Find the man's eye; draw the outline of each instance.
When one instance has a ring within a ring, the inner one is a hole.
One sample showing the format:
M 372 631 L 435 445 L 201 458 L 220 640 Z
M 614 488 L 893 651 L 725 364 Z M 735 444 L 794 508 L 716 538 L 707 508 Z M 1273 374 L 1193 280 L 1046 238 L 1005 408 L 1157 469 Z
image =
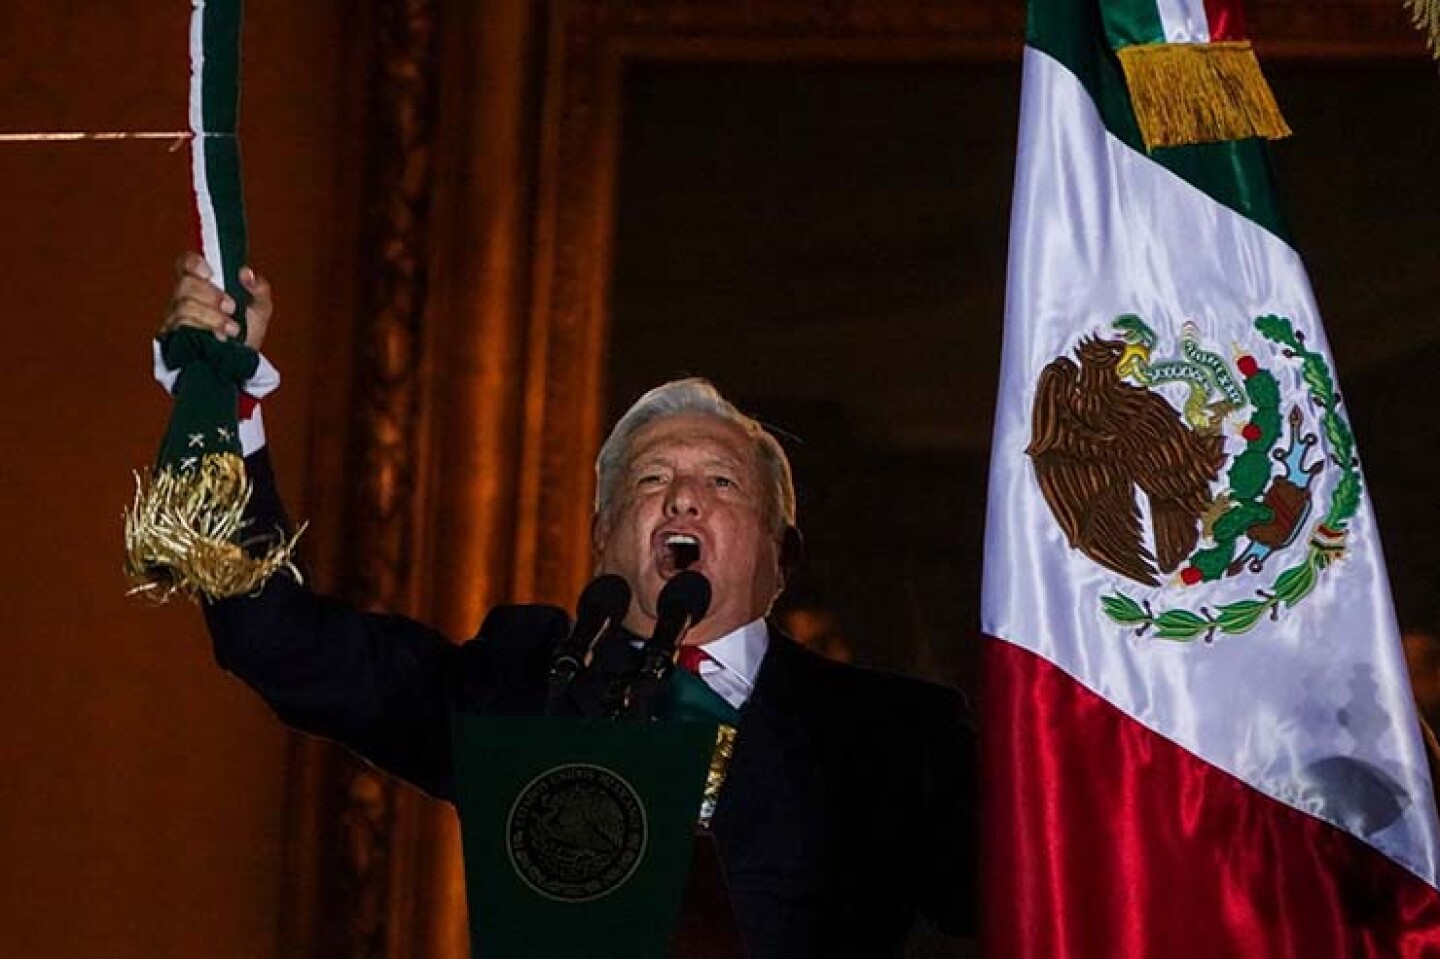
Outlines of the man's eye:
M 662 474 L 654 473 L 652 474 L 645 474 L 639 477 L 636 482 L 637 486 L 643 487 L 660 485 L 666 480 Z
M 723 475 L 717 475 L 712 478 L 712 483 L 716 486 L 722 488 L 734 488 L 737 484 L 731 477 Z

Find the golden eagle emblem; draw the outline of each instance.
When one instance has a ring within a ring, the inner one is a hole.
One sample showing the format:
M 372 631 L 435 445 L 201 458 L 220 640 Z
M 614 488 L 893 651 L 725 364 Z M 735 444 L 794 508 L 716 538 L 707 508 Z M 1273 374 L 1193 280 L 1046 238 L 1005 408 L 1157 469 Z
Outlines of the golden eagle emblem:
M 1162 394 L 1123 379 L 1122 369 L 1134 348 L 1123 342 L 1090 336 L 1075 348 L 1075 361 L 1063 355 L 1049 363 L 1040 374 L 1033 406 L 1031 443 L 1027 449 L 1046 502 L 1073 547 L 1110 570 L 1147 585 L 1158 585 L 1157 570 L 1172 573 L 1195 549 L 1205 514 L 1213 506 L 1212 488 L 1226 459 L 1220 433 L 1192 428 Z M 1154 553 L 1147 548 L 1137 491 L 1147 496 Z

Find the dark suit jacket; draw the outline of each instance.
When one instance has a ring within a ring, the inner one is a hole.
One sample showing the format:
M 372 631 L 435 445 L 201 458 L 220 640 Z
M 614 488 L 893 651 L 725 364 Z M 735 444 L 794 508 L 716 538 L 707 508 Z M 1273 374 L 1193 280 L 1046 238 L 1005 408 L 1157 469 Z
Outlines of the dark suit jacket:
M 892 955 L 920 909 L 947 932 L 972 933 L 978 839 L 974 740 L 958 693 L 932 684 L 828 661 L 800 647 L 772 626 L 770 647 L 742 712 L 736 747 L 712 827 L 743 936 L 753 959 Z M 281 575 L 258 596 L 217 602 L 206 609 L 218 662 L 254 687 L 288 725 L 339 741 L 366 759 L 435 796 L 453 799 L 450 718 L 455 709 L 501 715 L 534 715 L 542 710 L 551 652 L 570 625 L 564 610 L 540 606 L 499 606 L 488 615 L 476 638 L 461 645 L 412 620 L 363 612 L 313 593 Z M 262 517 L 274 491 L 264 457 L 250 463 Z M 596 656 L 600 672 L 622 668 L 634 651 L 619 640 Z

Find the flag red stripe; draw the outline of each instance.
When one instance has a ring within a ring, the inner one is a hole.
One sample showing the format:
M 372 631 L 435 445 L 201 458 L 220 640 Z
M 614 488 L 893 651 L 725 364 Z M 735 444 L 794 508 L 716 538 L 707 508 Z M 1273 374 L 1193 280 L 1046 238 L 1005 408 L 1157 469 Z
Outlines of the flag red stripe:
M 1440 893 L 1393 861 L 1336 827 L 1275 801 L 1136 722 L 1047 661 L 1010 643 L 988 640 L 985 658 L 984 754 L 986 906 L 983 953 L 1008 959 L 1123 959 L 1160 956 L 1175 959 L 1252 956 L 1276 959 L 1339 959 L 1440 956 Z
M 1243 10 L 1240 0 L 1204 0 L 1204 7 L 1209 27 L 1210 37 L 1212 41 L 1245 39 L 1247 35 L 1244 20 Z

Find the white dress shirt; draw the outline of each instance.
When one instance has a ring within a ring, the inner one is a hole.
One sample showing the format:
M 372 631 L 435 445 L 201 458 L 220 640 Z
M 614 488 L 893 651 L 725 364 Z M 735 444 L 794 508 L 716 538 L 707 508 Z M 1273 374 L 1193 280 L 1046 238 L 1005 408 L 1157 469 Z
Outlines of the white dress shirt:
M 769 642 L 768 626 L 763 618 L 755 620 L 720 638 L 706 643 L 699 647 L 708 657 L 700 662 L 699 677 L 716 693 L 738 710 L 750 696 Z

